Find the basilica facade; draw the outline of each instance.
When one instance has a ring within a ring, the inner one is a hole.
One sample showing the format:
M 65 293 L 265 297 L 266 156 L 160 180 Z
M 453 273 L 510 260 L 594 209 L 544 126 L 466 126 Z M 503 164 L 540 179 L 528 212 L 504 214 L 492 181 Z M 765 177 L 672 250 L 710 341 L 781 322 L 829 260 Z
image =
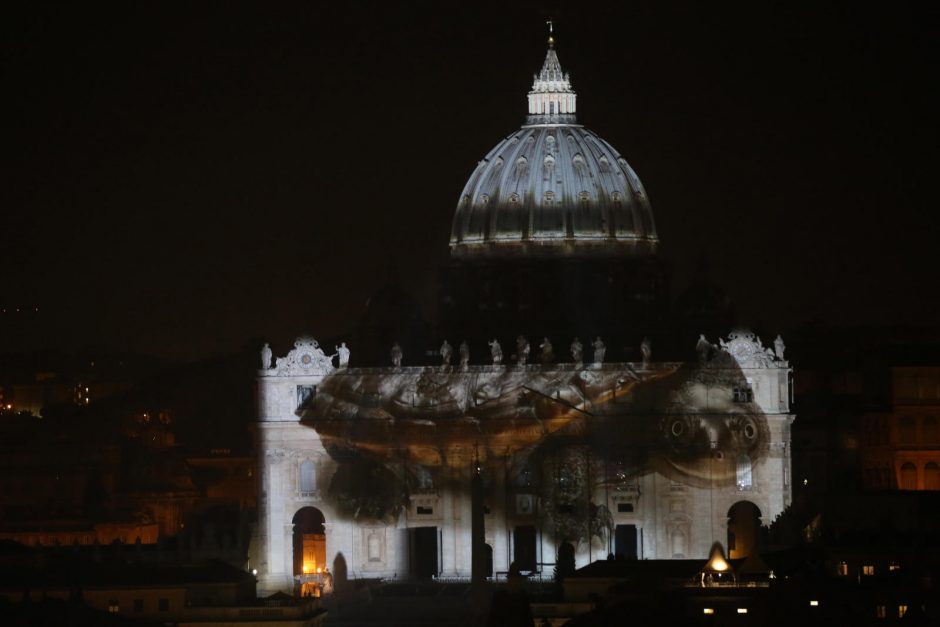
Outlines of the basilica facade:
M 655 324 L 661 283 L 656 258 L 658 240 L 650 204 L 639 178 L 611 145 L 576 122 L 576 96 L 551 44 L 530 92 L 527 124 L 498 144 L 476 168 L 459 199 L 450 240 L 453 263 L 446 277 L 442 328 L 457 346 L 443 341 L 436 366 L 410 366 L 393 347 L 387 367 L 355 367 L 355 346 L 324 349 L 312 337 L 299 337 L 289 354 L 274 359 L 266 346 L 258 376 L 259 521 L 252 560 L 258 571 L 261 593 L 291 590 L 329 578 L 470 577 L 476 545 L 486 576 L 498 576 L 513 567 L 525 573 L 552 576 L 560 553 L 573 554 L 576 566 L 611 557 L 627 559 L 705 558 L 715 540 L 727 546 L 732 559 L 755 552 L 759 525 L 772 523 L 790 501 L 791 373 L 780 337 L 769 347 L 747 329 L 732 330 L 725 338 L 691 338 L 685 360 L 655 359 L 656 332 L 626 341 L 623 329 Z M 580 289 L 599 277 L 617 289 L 589 290 L 577 298 L 557 291 Z M 474 511 L 482 511 L 482 537 L 472 540 Z M 542 281 L 554 298 L 526 287 Z M 471 497 L 474 476 L 483 487 Z

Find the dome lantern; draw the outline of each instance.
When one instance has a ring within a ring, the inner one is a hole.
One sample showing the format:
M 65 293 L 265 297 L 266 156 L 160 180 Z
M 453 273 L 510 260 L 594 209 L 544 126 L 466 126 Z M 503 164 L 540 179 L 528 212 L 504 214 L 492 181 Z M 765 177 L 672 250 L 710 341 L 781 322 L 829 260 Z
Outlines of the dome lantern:
M 557 54 L 554 48 L 554 40 L 550 37 L 548 50 L 541 70 L 534 78 L 532 89 L 528 94 L 528 124 L 563 124 L 575 122 L 576 102 L 576 94 L 571 87 L 569 75 L 562 70 Z

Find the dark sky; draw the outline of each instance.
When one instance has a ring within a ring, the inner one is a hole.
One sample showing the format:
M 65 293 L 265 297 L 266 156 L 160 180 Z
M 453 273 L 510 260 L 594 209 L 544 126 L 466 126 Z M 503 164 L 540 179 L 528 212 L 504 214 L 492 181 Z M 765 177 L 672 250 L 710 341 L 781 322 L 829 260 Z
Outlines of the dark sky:
M 21 8 L 4 16 L 2 28 L 2 262 L 0 350 L 93 344 L 186 359 L 239 348 L 254 337 L 271 339 L 280 353 L 299 331 L 333 336 L 357 319 L 368 296 L 394 268 L 431 312 L 437 269 L 446 259 L 451 217 L 460 191 L 479 158 L 524 121 L 526 92 L 545 55 L 545 18 L 555 18 L 559 57 L 578 93 L 579 120 L 617 148 L 637 171 L 650 196 L 665 258 L 673 264 L 675 289 L 685 286 L 703 256 L 744 317 L 769 335 L 814 318 L 836 324 L 936 323 L 940 316 L 935 185 L 938 162 L 938 10 L 929 3 L 703 3 L 631 2 L 597 4 L 345 3 L 342 9 L 324 9 L 312 3 L 124 3 L 106 10 L 89 6 Z

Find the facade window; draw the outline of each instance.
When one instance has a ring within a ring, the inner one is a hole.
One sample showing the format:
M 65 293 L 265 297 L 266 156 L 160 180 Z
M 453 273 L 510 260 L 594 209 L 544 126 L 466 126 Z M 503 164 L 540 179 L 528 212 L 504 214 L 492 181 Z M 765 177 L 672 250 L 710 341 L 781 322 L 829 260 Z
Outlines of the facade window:
M 900 427 L 900 437 L 903 444 L 912 444 L 916 443 L 916 434 L 917 428 L 915 416 L 903 416 L 899 419 Z
M 306 460 L 300 464 L 300 492 L 304 494 L 309 494 L 315 492 L 316 488 L 315 483 L 315 468 L 314 463 L 310 460 Z
M 108 602 L 108 612 L 116 614 L 120 611 L 119 601 L 115 599 L 110 599 Z
M 739 455 L 736 460 L 736 478 L 737 488 L 740 490 L 751 490 L 753 485 L 752 480 L 752 464 L 750 458 L 746 455 Z
M 144 611 L 144 599 L 134 599 L 133 606 L 135 613 L 139 613 Z
M 158 601 L 158 611 L 165 612 L 169 611 L 170 607 L 169 599 L 165 598 L 160 598 Z
M 848 565 L 845 561 L 841 561 L 837 566 L 837 571 L 838 575 L 843 576 L 848 576 Z
M 753 402 L 753 392 L 750 386 L 737 386 L 733 388 L 733 401 L 736 403 L 744 403 Z
M 618 513 L 631 513 L 634 511 L 634 507 L 632 503 L 618 503 L 617 508 Z
M 910 462 L 906 462 L 901 465 L 899 487 L 903 490 L 917 490 L 917 473 L 916 466 Z
M 889 563 L 889 567 L 888 568 L 889 572 L 893 572 L 900 571 L 901 568 L 899 563 L 897 561 L 893 561 Z
M 922 430 L 924 443 L 934 445 L 940 443 L 940 433 L 938 433 L 938 422 L 936 416 L 925 416 L 922 420 Z
M 874 565 L 867 564 L 862 566 L 862 574 L 868 576 L 873 576 L 875 573 L 875 569 Z
M 297 408 L 305 408 L 313 399 L 316 393 L 316 386 L 304 385 L 297 385 Z
M 417 506 L 416 511 L 418 515 L 433 515 L 433 508 L 425 506 Z
M 924 488 L 927 490 L 940 490 L 940 466 L 935 462 L 928 462 L 924 467 Z
M 886 618 L 886 606 L 882 605 L 878 605 L 875 609 L 876 609 L 876 617 L 880 619 L 882 619 Z
M 908 606 L 906 605 L 899 605 L 898 608 L 898 618 L 903 618 L 908 610 Z

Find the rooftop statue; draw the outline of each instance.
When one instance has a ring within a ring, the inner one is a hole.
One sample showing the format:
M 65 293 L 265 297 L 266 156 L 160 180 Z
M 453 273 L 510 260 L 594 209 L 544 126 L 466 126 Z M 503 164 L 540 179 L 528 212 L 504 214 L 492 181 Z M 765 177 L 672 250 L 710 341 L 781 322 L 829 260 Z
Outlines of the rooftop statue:
M 439 352 L 441 356 L 443 366 L 450 366 L 453 351 L 452 347 L 445 338 Z
M 541 350 L 541 359 L 542 363 L 546 365 L 551 364 L 554 360 L 553 348 L 551 343 L 548 337 L 544 337 L 542 342 L 539 346 Z
M 341 342 L 341 345 L 337 347 L 337 346 L 334 347 L 338 356 L 339 368 L 345 368 L 348 366 L 350 354 L 350 351 L 346 345 L 345 342 Z
M 785 345 L 781 335 L 778 335 L 774 341 L 774 351 L 776 358 L 782 361 L 784 360 Z
M 583 363 L 583 346 L 578 337 L 575 337 L 570 347 L 571 354 L 573 359 L 574 363 L 579 366 Z
M 642 362 L 644 366 L 648 366 L 651 360 L 652 354 L 652 347 L 651 342 L 648 338 L 644 338 L 641 344 L 640 350 L 642 358 Z
M 699 338 L 696 344 L 696 351 L 698 354 L 700 364 L 707 362 L 712 346 L 706 338 L 704 334 L 700 334 Z
M 397 368 L 401 366 L 403 355 L 402 349 L 399 344 L 395 342 L 392 347 L 390 353 L 393 366 Z
M 262 365 L 261 370 L 269 370 L 272 366 L 271 364 L 273 353 L 268 343 L 265 343 L 261 350 L 261 359 Z
M 469 348 L 466 341 L 462 341 L 459 347 L 460 365 L 461 370 L 466 370 L 468 366 L 470 357 Z
M 530 351 L 530 345 L 524 336 L 519 335 L 516 342 L 517 346 L 517 364 L 521 366 L 526 364 Z
M 606 346 L 599 336 L 598 336 L 592 345 L 594 349 L 594 360 L 595 365 L 599 365 L 603 363 L 605 358 L 606 352 Z
M 490 347 L 493 365 L 500 365 L 502 361 L 503 355 L 500 343 L 496 338 L 488 343 Z

